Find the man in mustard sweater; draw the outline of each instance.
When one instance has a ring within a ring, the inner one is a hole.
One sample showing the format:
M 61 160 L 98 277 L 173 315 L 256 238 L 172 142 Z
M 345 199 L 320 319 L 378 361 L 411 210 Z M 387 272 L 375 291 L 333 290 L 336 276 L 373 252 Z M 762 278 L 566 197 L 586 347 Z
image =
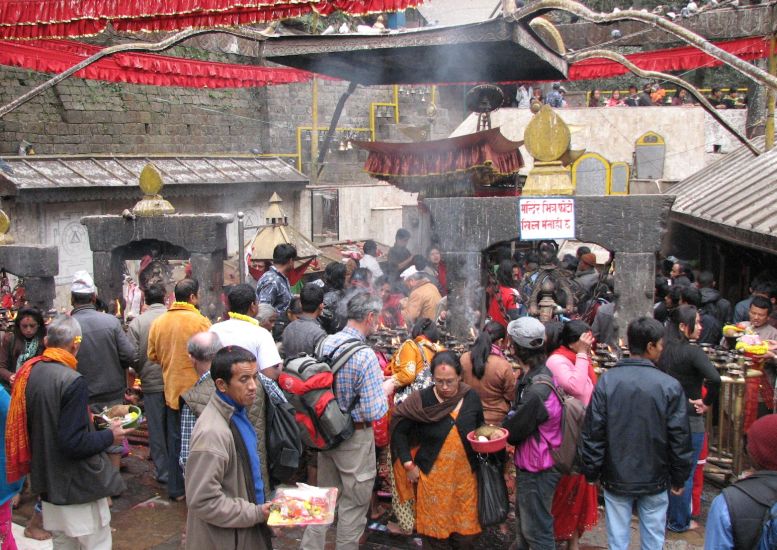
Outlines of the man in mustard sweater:
M 179 462 L 181 439 L 180 399 L 182 394 L 194 386 L 198 377 L 188 356 L 187 347 L 189 339 L 195 334 L 208 330 L 212 323 L 197 310 L 199 285 L 196 280 L 184 279 L 176 284 L 174 291 L 176 300 L 168 311 L 155 320 L 151 326 L 148 339 L 148 358 L 162 366 L 166 412 L 168 463 L 168 497 L 175 500 L 183 500 L 185 491 L 182 471 Z

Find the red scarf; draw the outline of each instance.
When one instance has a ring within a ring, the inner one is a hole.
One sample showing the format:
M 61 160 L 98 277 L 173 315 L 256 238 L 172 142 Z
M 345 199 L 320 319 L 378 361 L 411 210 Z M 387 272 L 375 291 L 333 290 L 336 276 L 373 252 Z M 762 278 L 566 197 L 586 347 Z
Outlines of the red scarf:
M 42 354 L 31 359 L 24 363 L 16 375 L 12 389 L 12 396 L 6 424 L 6 439 L 5 443 L 6 451 L 6 478 L 9 483 L 13 483 L 30 472 L 31 454 L 27 424 L 26 386 L 32 369 L 38 362 L 47 360 L 62 364 L 74 370 L 76 369 L 77 363 L 76 357 L 66 350 L 59 348 L 46 348 Z
M 562 345 L 554 351 L 551 355 L 560 355 L 566 359 L 574 365 L 577 359 L 577 355 L 574 351 L 567 347 Z M 588 363 L 588 374 L 590 379 L 595 385 L 597 381 L 597 376 L 594 370 L 593 366 L 593 362 L 589 358 Z

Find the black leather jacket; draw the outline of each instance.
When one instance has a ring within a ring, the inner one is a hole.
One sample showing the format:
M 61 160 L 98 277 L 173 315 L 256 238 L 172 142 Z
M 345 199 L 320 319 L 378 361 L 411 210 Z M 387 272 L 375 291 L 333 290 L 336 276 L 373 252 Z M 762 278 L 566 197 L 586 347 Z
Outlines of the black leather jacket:
M 683 486 L 691 471 L 692 447 L 685 395 L 679 381 L 657 369 L 649 360 L 638 358 L 623 359 L 599 379 L 586 413 L 579 449 L 582 463 L 582 472 L 591 483 L 600 478 L 602 485 L 612 492 L 627 495 L 651 495 L 667 490 L 669 486 L 678 488 Z

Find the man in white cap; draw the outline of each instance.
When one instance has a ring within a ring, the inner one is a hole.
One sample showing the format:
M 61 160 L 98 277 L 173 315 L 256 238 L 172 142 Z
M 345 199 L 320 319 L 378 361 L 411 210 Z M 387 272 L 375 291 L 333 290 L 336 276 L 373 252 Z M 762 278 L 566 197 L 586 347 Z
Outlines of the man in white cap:
M 85 378 L 89 391 L 89 403 L 91 407 L 100 409 L 122 403 L 126 386 L 126 378 L 125 369 L 136 364 L 137 357 L 137 349 L 125 333 L 120 322 L 115 316 L 97 311 L 95 306 L 97 290 L 91 276 L 85 271 L 76 271 L 71 288 L 71 302 L 73 309 L 70 315 L 77 320 L 82 330 L 82 338 L 78 359 L 78 372 Z M 122 446 L 113 446 L 107 450 L 113 463 L 118 468 Z
M 545 349 L 545 327 L 540 321 L 532 317 L 523 317 L 508 323 L 507 331 L 512 340 L 514 355 L 518 360 L 524 373 L 516 388 L 516 404 L 503 424 L 509 431 L 508 443 L 515 445 L 515 462 L 517 475 L 516 508 L 517 525 L 516 546 L 517 550 L 555 550 L 553 518 L 551 508 L 555 489 L 561 475 L 554 467 L 554 461 L 550 451 L 560 446 L 562 441 L 562 405 L 552 388 L 542 381 L 555 384 L 552 373 L 545 364 L 547 357 Z

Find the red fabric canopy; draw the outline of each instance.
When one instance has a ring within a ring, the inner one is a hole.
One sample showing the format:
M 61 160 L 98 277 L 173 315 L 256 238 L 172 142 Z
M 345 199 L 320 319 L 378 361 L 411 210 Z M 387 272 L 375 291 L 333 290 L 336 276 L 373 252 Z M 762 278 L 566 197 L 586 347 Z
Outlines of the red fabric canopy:
M 114 82 L 163 86 L 222 88 L 252 87 L 310 81 L 312 73 L 296 69 L 231 64 L 200 61 L 151 54 L 131 53 L 120 53 L 100 60 L 76 73 L 76 77 Z M 0 41 L 0 64 L 21 67 L 47 73 L 59 73 L 73 66 L 101 50 L 99 46 L 63 40 L 37 40 L 24 42 Z
M 338 10 L 353 15 L 403 10 L 420 4 L 422 0 L 57 0 L 0 0 L 0 39 L 25 39 L 70 37 L 92 35 L 103 31 L 109 23 L 118 31 L 173 31 L 185 29 L 254 24 L 301 16 L 313 11 L 326 15 Z
M 504 137 L 498 127 L 476 133 L 434 141 L 405 143 L 355 141 L 356 146 L 369 152 L 364 168 L 372 177 L 391 182 L 402 189 L 418 191 L 440 183 L 450 183 L 473 182 L 484 186 L 511 180 L 524 164 L 519 149 L 521 143 L 511 141 Z
M 684 71 L 698 68 L 720 66 L 722 62 L 694 47 L 685 47 L 657 50 L 624 56 L 643 70 L 659 71 L 663 72 Z M 599 79 L 622 75 L 630 72 L 627 68 L 613 61 L 602 59 L 589 59 L 570 65 L 568 80 L 584 80 Z M 716 46 L 745 60 L 750 60 L 768 57 L 768 41 L 762 37 L 755 37 L 723 42 L 715 43 Z

